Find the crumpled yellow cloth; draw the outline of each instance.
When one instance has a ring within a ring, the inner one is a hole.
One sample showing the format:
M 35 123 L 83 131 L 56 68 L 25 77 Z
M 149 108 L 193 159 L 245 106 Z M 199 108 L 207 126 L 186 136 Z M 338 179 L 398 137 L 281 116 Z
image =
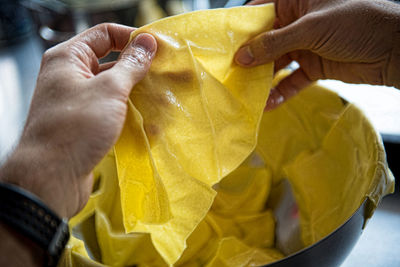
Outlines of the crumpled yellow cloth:
M 252 264 L 263 265 L 278 260 L 284 256 L 274 248 L 275 222 L 272 211 L 265 206 L 270 193 L 272 177 L 270 171 L 258 160 L 251 156 L 235 170 L 214 187 L 217 192 L 213 205 L 203 220 L 189 237 L 187 241 L 187 248 L 175 266 L 221 266 L 222 262 L 227 266 L 252 266 Z
M 283 178 L 288 178 L 291 183 L 299 206 L 302 237 L 306 245 L 313 243 L 331 232 L 348 218 L 366 197 L 376 205 L 383 195 L 393 190 L 393 179 L 387 167 L 381 141 L 363 115 L 351 105 L 345 103 L 335 94 L 314 84 L 280 107 L 261 116 L 271 83 L 272 64 L 243 70 L 233 63 L 233 55 L 240 45 L 251 37 L 271 27 L 273 20 L 273 5 L 201 11 L 162 20 L 141 28 L 134 33 L 149 32 L 156 36 L 159 46 L 159 51 L 150 71 L 143 81 L 133 89 L 126 122 L 121 137 L 115 147 L 96 168 L 94 191 L 84 209 L 69 222 L 73 235 L 67 247 L 61 266 L 242 266 L 266 264 L 284 257 L 274 246 L 275 220 L 267 202 L 275 185 Z
M 393 178 L 387 166 L 381 140 L 362 113 L 352 105 L 344 103 L 336 94 L 316 85 L 312 85 L 274 111 L 264 113 L 259 134 L 259 144 L 254 152 L 237 168 L 213 187 L 217 193 L 210 210 L 187 239 L 187 247 L 174 266 L 246 266 L 254 264 L 261 265 L 275 261 L 284 257 L 274 246 L 275 236 L 275 222 L 267 201 L 271 198 L 271 192 L 276 184 L 284 177 L 290 180 L 300 211 L 300 219 L 302 238 L 305 246 L 312 244 L 329 234 L 346 221 L 367 197 L 371 203 L 370 216 L 382 196 L 393 190 Z M 86 249 L 81 241 L 73 236 L 69 243 L 61 266 L 103 266 L 99 261 L 109 266 L 169 266 L 156 250 L 148 233 L 126 234 L 123 223 L 115 156 L 111 151 L 95 169 L 96 185 L 95 190 L 86 206 L 70 223 L 75 236 L 85 241 Z M 284 154 L 290 146 L 285 142 L 291 142 L 291 138 L 285 138 L 285 133 L 303 145 L 296 147 L 277 164 L 264 155 L 269 153 Z M 276 142 L 282 141 L 280 146 L 269 146 L 275 151 L 269 151 L 264 139 L 276 138 Z M 310 126 L 313 120 L 318 121 L 318 125 Z M 291 127 L 297 127 L 298 134 L 294 131 Z M 273 166 L 277 166 L 277 171 L 273 172 Z M 91 253 L 91 261 L 86 251 Z M 310 141 L 310 136 L 316 140 Z
M 310 245 L 323 238 L 345 222 L 354 211 L 359 207 L 367 196 L 375 207 L 383 195 L 393 192 L 393 178 L 386 164 L 385 154 L 380 140 L 376 135 L 370 124 L 359 109 L 349 103 L 340 116 L 322 141 L 321 148 L 316 151 L 305 151 L 297 156 L 294 161 L 287 165 L 284 170 L 292 185 L 300 209 L 302 234 L 302 238 L 305 245 Z
M 275 261 L 281 259 L 283 255 L 275 249 L 261 249 L 249 247 L 238 239 L 234 237 L 228 237 L 221 239 L 218 245 L 215 256 L 211 260 L 206 266 L 209 267 L 220 267 L 243 266 L 261 266 Z
M 164 261 L 155 249 L 150 238 L 149 234 L 141 233 L 126 234 L 123 224 L 122 214 L 115 157 L 114 153 L 111 151 L 99 164 L 94 170 L 95 184 L 95 188 L 87 204 L 81 212 L 70 220 L 71 233 L 75 233 L 72 238 L 67 247 L 66 260 L 61 266 L 105 266 L 99 263 L 103 263 L 107 266 L 130 266 L 139 264 L 153 266 L 166 266 Z M 79 239 L 84 240 L 87 249 L 83 249 Z M 86 250 L 90 252 L 90 258 L 86 252 Z M 91 257 L 93 261 L 89 260 Z
M 275 184 L 283 177 L 283 166 L 294 159 L 301 151 L 308 150 L 315 150 L 320 147 L 323 139 L 334 123 L 339 117 L 341 112 L 344 107 L 344 103 L 336 93 L 322 88 L 314 84 L 306 89 L 301 91 L 299 96 L 297 96 L 278 108 L 270 112 L 266 112 L 263 116 L 256 150 L 272 170 Z M 273 87 L 284 77 L 291 72 L 287 70 L 281 70 L 274 79 Z
M 180 258 L 173 266 L 217 266 L 221 261 L 229 265 L 235 263 L 235 266 L 244 266 L 255 263 L 266 264 L 282 258 L 282 254 L 274 248 L 274 239 L 275 223 L 272 212 L 265 205 L 271 190 L 271 173 L 260 161 L 252 156 L 219 183 L 216 189 L 218 193 L 214 203 L 211 209 L 189 237 L 187 241 L 187 247 Z M 69 222 L 74 234 L 68 244 L 61 266 L 121 266 L 169 266 L 153 246 L 149 234 L 143 233 L 126 234 L 123 226 L 115 157 L 111 151 L 95 169 L 96 184 L 96 191 L 92 194 L 88 203 L 82 211 Z M 78 238 L 85 240 L 86 249 L 83 243 Z M 88 250 L 93 260 L 89 259 Z
M 370 217 L 383 196 L 393 192 L 394 188 L 394 178 L 388 167 L 382 141 L 371 124 L 362 112 L 352 104 L 346 103 L 335 93 L 315 84 L 305 89 L 280 107 L 264 114 L 261 124 L 258 143 L 256 150 L 273 172 L 273 185 L 278 183 L 282 178 L 287 178 L 291 184 L 300 212 L 301 237 L 305 246 L 311 245 L 328 235 L 345 222 L 357 209 L 367 197 L 371 204 L 365 217 Z M 279 72 L 274 82 L 275 83 L 287 75 L 287 71 Z
M 209 210 L 216 193 L 211 187 L 232 171 L 251 153 L 255 146 L 259 124 L 272 80 L 273 64 L 268 64 L 253 68 L 243 68 L 234 63 L 233 58 L 235 53 L 241 45 L 259 33 L 272 28 L 274 17 L 274 5 L 262 6 L 198 11 L 164 19 L 138 29 L 133 33 L 132 38 L 142 32 L 152 33 L 158 41 L 158 50 L 149 72 L 141 82 L 133 88 L 130 99 L 127 120 L 120 138 L 115 147 L 115 153 L 121 197 L 123 221 L 126 232 L 143 232 L 150 233 L 154 246 L 169 264 L 176 262 L 186 247 L 185 241 Z

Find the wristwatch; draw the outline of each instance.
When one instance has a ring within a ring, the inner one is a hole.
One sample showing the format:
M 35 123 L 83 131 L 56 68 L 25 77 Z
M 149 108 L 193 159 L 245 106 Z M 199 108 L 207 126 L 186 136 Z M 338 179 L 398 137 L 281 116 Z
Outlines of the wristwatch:
M 0 183 L 0 220 L 17 231 L 25 235 L 41 247 L 45 252 L 45 266 L 56 266 L 61 256 L 65 246 L 69 238 L 69 231 L 67 219 L 61 219 L 52 211 L 37 197 L 31 193 L 23 189 L 13 185 L 4 183 Z

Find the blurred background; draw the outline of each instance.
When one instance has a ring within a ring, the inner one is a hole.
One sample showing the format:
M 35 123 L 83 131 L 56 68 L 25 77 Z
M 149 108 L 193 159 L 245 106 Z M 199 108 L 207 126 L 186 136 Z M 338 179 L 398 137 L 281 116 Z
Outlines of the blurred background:
M 0 165 L 17 142 L 24 124 L 40 67 L 41 56 L 46 49 L 75 35 L 94 25 L 104 22 L 114 22 L 139 27 L 166 16 L 174 15 L 194 10 L 242 5 L 247 1 L 239 0 L 141 0 L 0 0 Z M 355 102 L 365 112 L 382 136 L 387 153 L 389 164 L 395 176 L 400 177 L 400 90 L 384 86 L 352 85 L 336 81 L 326 80 L 319 83 L 337 92 L 350 102 Z M 400 266 L 400 256 L 397 252 L 400 240 L 400 207 L 399 184 L 396 194 L 386 197 L 375 214 L 352 253 L 342 266 Z M 114 60 L 119 54 L 112 53 L 102 61 Z M 291 65 L 296 69 L 296 63 Z

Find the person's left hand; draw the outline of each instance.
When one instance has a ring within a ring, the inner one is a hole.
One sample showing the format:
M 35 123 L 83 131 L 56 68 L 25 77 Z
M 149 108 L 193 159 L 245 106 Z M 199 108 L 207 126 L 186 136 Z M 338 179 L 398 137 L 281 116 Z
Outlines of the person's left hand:
M 141 80 L 148 70 L 158 47 L 155 38 L 149 34 L 139 34 L 121 54 L 118 62 L 99 64 L 98 59 L 103 57 L 111 51 L 121 51 L 126 45 L 133 28 L 114 24 L 101 24 L 82 33 L 73 38 L 50 49 L 44 54 L 36 87 L 27 121 L 19 144 L 0 171 L 0 179 L 5 182 L 16 184 L 36 194 L 51 208 L 61 216 L 70 217 L 77 213 L 87 201 L 91 191 L 92 179 L 91 171 L 115 143 L 120 134 L 125 120 L 128 97 L 133 86 Z

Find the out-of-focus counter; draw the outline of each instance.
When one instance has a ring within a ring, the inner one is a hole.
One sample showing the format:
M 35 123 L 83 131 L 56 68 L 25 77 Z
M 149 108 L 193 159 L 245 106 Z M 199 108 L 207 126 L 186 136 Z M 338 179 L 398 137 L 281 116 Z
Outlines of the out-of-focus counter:
M 41 58 L 43 51 L 40 41 L 35 36 L 30 36 L 19 43 L 4 47 L 0 47 L 0 162 L 10 150 L 17 140 L 21 131 L 29 108 L 29 104 L 33 93 L 40 65 Z

